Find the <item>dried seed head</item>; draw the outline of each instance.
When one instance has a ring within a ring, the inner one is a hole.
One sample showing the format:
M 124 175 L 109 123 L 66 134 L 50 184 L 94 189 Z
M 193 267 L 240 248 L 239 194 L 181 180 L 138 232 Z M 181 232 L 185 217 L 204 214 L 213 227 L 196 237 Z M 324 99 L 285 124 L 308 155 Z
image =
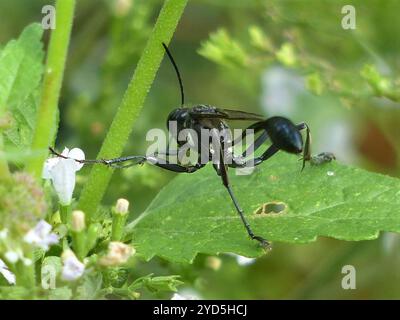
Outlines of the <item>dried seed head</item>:
M 104 266 L 117 266 L 126 263 L 132 255 L 134 255 L 136 251 L 135 250 L 132 246 L 127 245 L 121 242 L 113 241 L 115 242 L 110 242 L 107 255 L 103 257 L 99 260 L 99 263 Z

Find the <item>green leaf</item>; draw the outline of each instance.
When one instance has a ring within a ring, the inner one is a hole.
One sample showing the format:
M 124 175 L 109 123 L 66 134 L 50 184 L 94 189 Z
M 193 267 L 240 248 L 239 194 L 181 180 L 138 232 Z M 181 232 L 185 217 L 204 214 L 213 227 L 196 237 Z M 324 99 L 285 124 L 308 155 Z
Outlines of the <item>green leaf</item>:
M 31 291 L 27 288 L 19 286 L 0 286 L 0 299 L 3 300 L 20 300 L 29 299 L 31 294 Z
M 49 256 L 44 258 L 42 263 L 40 273 L 40 281 L 42 286 L 47 288 L 46 292 L 50 299 L 62 299 L 62 296 L 66 296 L 67 294 L 63 288 L 55 288 L 57 285 L 57 275 L 61 274 L 62 266 L 61 258 L 57 256 Z
M 142 287 L 146 287 L 149 291 L 154 292 L 166 291 L 169 292 L 177 292 L 177 286 L 184 284 L 179 280 L 180 276 L 179 275 L 159 276 L 153 277 L 153 273 L 148 275 L 144 276 L 137 279 L 129 286 L 129 290 L 136 290 Z
M 293 44 L 288 42 L 289 43 L 284 43 L 276 54 L 277 59 L 283 64 L 286 66 L 290 67 L 294 66 L 297 62 L 297 59 L 295 51 Z
M 365 64 L 360 73 L 361 75 L 367 82 L 372 88 L 377 96 L 382 97 L 386 97 L 394 101 L 400 101 L 400 95 L 397 89 L 392 80 L 387 77 L 383 76 L 378 70 L 376 66 L 369 64 Z
M 26 27 L 18 39 L 10 41 L 0 53 L 0 117 L 6 112 L 11 113 L 13 120 L 12 127 L 5 132 L 8 142 L 15 146 L 22 148 L 29 146 L 31 141 L 33 130 L 35 125 L 40 83 L 43 71 L 43 60 L 44 54 L 41 39 L 43 30 L 40 24 L 35 23 Z
M 82 300 L 88 300 L 97 298 L 98 293 L 99 293 L 102 286 L 103 281 L 102 276 L 100 273 L 89 273 L 84 276 L 82 283 L 77 289 L 77 299 Z
M 55 275 L 59 274 L 61 272 L 62 266 L 61 258 L 56 256 L 49 256 L 44 258 L 41 268 L 42 269 L 42 273 L 54 272 Z
M 66 287 L 59 287 L 61 288 L 50 289 L 48 293 L 48 299 L 51 300 L 70 300 L 72 297 L 72 291 L 70 288 Z
M 307 243 L 316 240 L 318 236 L 326 236 L 344 240 L 364 240 L 377 238 L 380 231 L 400 232 L 400 184 L 398 179 L 347 166 L 334 162 L 316 166 L 307 165 L 302 173 L 300 169 L 301 165 L 295 156 L 280 153 L 254 169 L 252 175 L 244 176 L 235 175 L 234 169 L 230 171 L 231 184 L 249 222 L 255 233 L 273 242 Z M 263 250 L 258 247 L 256 242 L 249 239 L 228 195 L 212 167 L 208 166 L 194 174 L 178 176 L 160 192 L 147 209 L 138 219 L 127 226 L 138 254 L 148 260 L 156 255 L 172 261 L 181 262 L 191 262 L 198 253 L 214 254 L 230 252 L 250 257 L 256 257 L 263 254 Z M 282 213 L 262 213 L 262 206 L 273 209 L 280 208 L 279 201 L 286 206 Z
M 244 66 L 247 58 L 246 53 L 239 43 L 231 38 L 227 31 L 224 29 L 220 29 L 210 35 L 210 39 L 202 43 L 198 53 L 208 59 L 215 62 L 215 63 L 229 67 Z

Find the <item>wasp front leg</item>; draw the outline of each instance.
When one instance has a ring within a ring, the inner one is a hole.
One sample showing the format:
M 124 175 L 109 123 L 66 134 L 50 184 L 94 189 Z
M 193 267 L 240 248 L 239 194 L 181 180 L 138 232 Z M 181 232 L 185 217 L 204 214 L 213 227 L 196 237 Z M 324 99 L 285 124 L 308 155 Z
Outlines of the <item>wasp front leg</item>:
M 302 123 L 296 126 L 298 130 L 301 130 L 306 129 L 306 140 L 304 144 L 303 151 L 303 156 L 302 158 L 303 162 L 301 172 L 304 169 L 306 161 L 310 161 L 311 159 L 311 135 L 309 127 L 306 123 Z

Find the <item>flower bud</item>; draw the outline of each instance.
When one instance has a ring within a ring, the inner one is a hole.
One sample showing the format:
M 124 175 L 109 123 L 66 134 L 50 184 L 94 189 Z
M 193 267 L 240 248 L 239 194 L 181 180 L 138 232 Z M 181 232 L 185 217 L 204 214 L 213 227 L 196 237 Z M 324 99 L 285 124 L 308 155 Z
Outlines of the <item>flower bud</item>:
M 118 199 L 116 204 L 115 211 L 116 214 L 126 215 L 128 213 L 129 205 L 129 201 L 125 199 L 121 198 L 119 199 Z
M 113 219 L 111 236 L 111 240 L 114 241 L 120 241 L 123 237 L 124 229 L 128 215 L 129 203 L 129 201 L 125 199 L 121 198 L 117 200 L 116 206 L 112 209 L 113 215 Z
M 71 226 L 73 231 L 78 232 L 79 232 L 85 229 L 85 216 L 84 212 L 79 210 L 76 210 L 72 212 L 72 222 Z

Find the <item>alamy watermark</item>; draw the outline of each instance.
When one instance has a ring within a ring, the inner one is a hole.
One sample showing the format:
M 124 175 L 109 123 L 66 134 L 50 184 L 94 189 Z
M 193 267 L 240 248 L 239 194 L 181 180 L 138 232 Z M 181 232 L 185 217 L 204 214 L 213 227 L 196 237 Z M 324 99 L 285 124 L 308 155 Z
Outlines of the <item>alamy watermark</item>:
M 41 273 L 41 285 L 43 289 L 48 290 L 52 289 L 56 289 L 56 281 L 57 271 L 55 267 L 55 266 L 49 264 L 47 265 L 42 266 Z
M 248 129 L 244 130 L 227 128 L 215 129 L 217 128 L 207 129 L 202 127 L 197 130 L 189 128 L 178 130 L 178 123 L 175 121 L 169 121 L 168 130 L 169 134 L 162 130 L 157 128 L 149 130 L 146 135 L 146 140 L 153 143 L 147 148 L 146 157 L 149 162 L 161 164 L 175 164 L 185 166 L 193 166 L 204 165 L 210 162 L 217 166 L 222 163 L 236 169 L 238 175 L 250 174 L 255 164 L 256 159 L 254 155 L 255 148 L 254 129 Z
M 352 5 L 346 5 L 342 7 L 341 12 L 341 13 L 345 15 L 342 18 L 341 22 L 342 28 L 346 30 L 353 29 L 353 30 L 356 29 L 356 10 L 354 6 Z
M 354 266 L 352 265 L 346 265 L 342 267 L 341 273 L 346 275 L 342 278 L 341 285 L 342 289 L 347 290 L 352 289 L 352 290 L 356 289 L 356 270 Z
M 56 27 L 56 10 L 54 6 L 50 5 L 46 5 L 42 7 L 42 11 L 40 12 L 45 15 L 42 19 L 41 24 L 42 24 L 42 28 L 46 30 L 49 29 L 50 29 L 54 30 Z

